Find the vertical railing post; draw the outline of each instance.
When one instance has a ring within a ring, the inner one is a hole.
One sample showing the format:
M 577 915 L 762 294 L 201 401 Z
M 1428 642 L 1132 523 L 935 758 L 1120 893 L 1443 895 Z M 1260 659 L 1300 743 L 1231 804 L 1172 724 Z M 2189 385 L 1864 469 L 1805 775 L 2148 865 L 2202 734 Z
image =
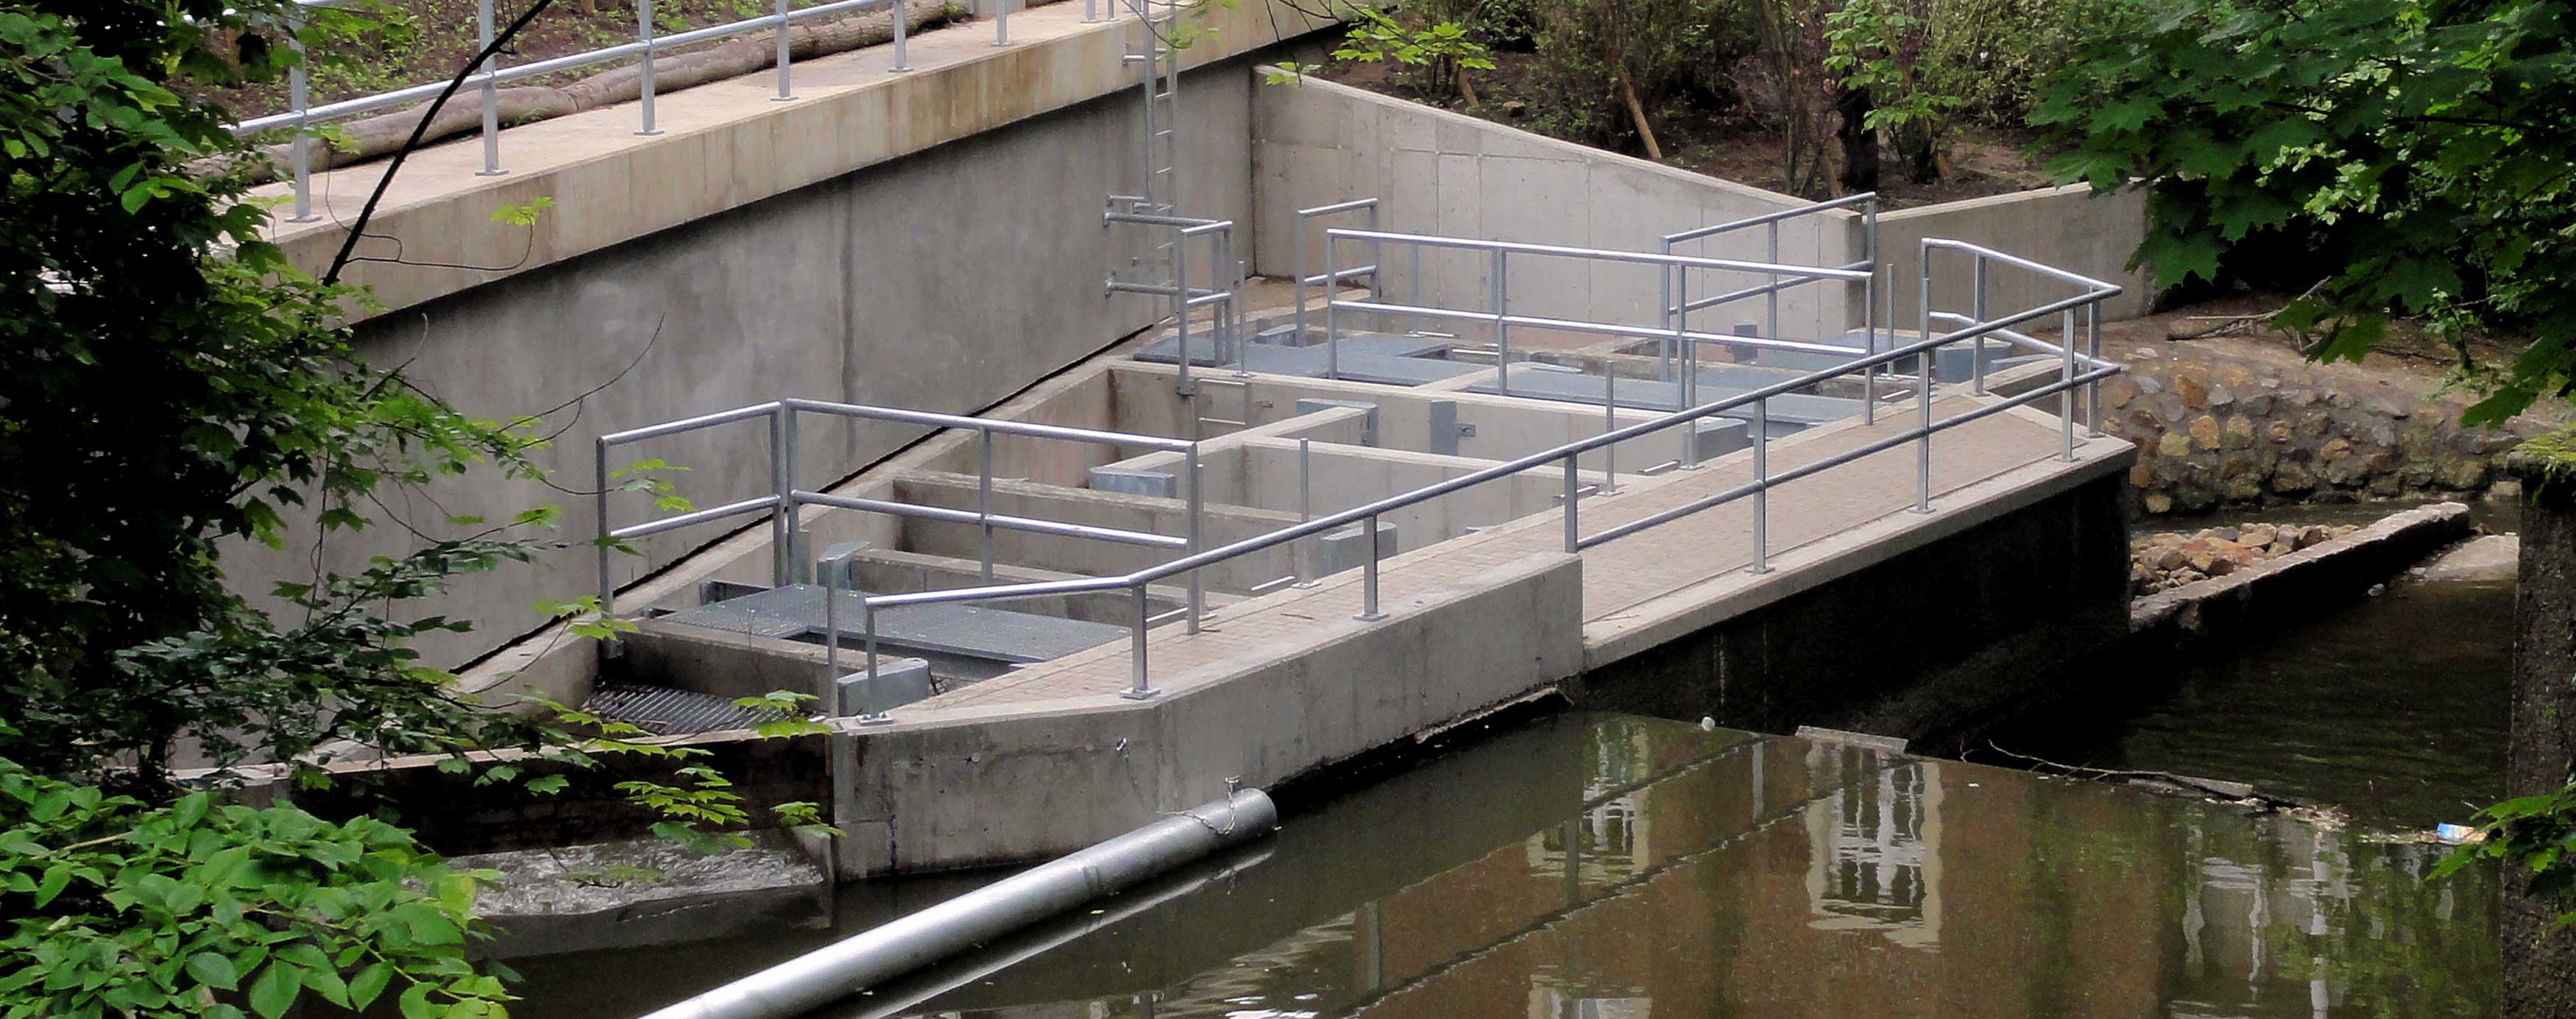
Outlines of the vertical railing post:
M 1338 381 L 1338 340 L 1336 314 L 1338 291 L 1338 279 L 1336 251 L 1337 240 L 1332 229 L 1326 228 L 1323 249 L 1324 270 L 1321 276 L 1325 341 L 1327 348 L 1327 379 Z
M 1775 272 L 1766 274 L 1767 291 L 1765 295 L 1766 307 L 1766 339 L 1780 339 L 1778 323 L 1779 297 L 1779 275 Z M 1767 236 L 1766 263 L 1779 265 L 1780 220 L 1773 220 L 1766 224 Z
M 1768 426 L 1767 397 L 1756 399 L 1752 442 L 1754 477 L 1752 536 L 1755 557 L 1749 572 L 1756 574 L 1769 573 L 1767 533 L 1767 499 L 1769 487 L 1767 467 Z
M 1863 327 L 1865 357 L 1874 358 L 1877 352 L 1875 321 L 1876 289 L 1877 270 L 1874 260 L 1868 270 L 1870 274 L 1863 286 L 1864 292 Z M 1875 424 L 1878 364 L 1873 362 L 1864 367 L 1864 425 Z
M 655 136 L 661 134 L 655 123 L 655 77 L 656 59 L 654 40 L 653 0 L 636 0 L 639 42 L 643 47 L 639 65 L 639 86 L 640 128 L 636 133 L 640 136 Z
M 1010 0 L 990 0 L 994 4 L 995 36 L 992 47 L 1004 47 L 1009 45 L 1007 26 Z
M 1877 222 L 1877 203 L 1874 198 L 1865 205 L 1864 220 L 1864 262 L 1869 275 L 1863 284 L 1863 320 L 1864 348 L 1872 358 L 1878 353 L 1876 341 L 1876 298 L 1878 273 Z M 1873 363 L 1864 369 L 1864 424 L 1875 424 L 1876 380 L 1880 365 Z
M 1917 488 L 1914 512 L 1926 514 L 1932 512 L 1930 500 L 1931 441 L 1932 437 L 1931 380 L 1937 347 L 1920 351 L 1915 361 L 1917 379 L 1916 394 L 1919 416 L 1917 446 Z M 1924 246 L 1919 261 L 1920 293 L 1918 306 L 1920 335 L 1917 342 L 1928 342 L 1933 338 L 1931 322 L 1931 247 Z
M 1511 360 L 1507 324 L 1504 320 L 1508 315 L 1507 282 L 1507 252 L 1497 248 L 1493 253 L 1491 269 L 1492 296 L 1491 301 L 1495 318 L 1493 334 L 1497 352 L 1496 375 L 1497 391 L 1502 395 L 1510 395 L 1508 367 Z
M 477 176 L 496 176 L 507 173 L 499 167 L 499 132 L 496 73 L 499 68 L 500 57 L 496 51 L 475 70 L 483 79 L 480 89 L 484 166 Z M 490 50 L 494 33 L 493 0 L 477 0 L 477 37 L 479 50 Z
M 309 122 L 305 117 L 310 108 L 309 77 L 304 61 L 305 49 L 301 37 L 302 30 L 301 5 L 289 5 L 288 9 L 287 34 L 296 58 L 289 68 L 289 100 L 292 109 L 299 117 L 291 143 L 294 201 L 294 211 L 288 222 L 316 222 L 321 218 L 313 210 L 311 182 L 311 142 Z
M 1661 339 L 1659 375 L 1663 382 L 1676 382 L 1675 371 L 1677 338 L 1674 334 L 1673 283 L 1673 266 L 1668 263 L 1660 267 L 1658 282 L 1659 326 L 1666 334 Z M 1672 255 L 1672 241 L 1662 241 L 1661 254 Z M 1685 429 L 1685 442 L 1690 437 Z M 1678 394 L 1676 410 L 1680 409 Z
M 784 102 L 793 100 L 791 73 L 792 52 L 791 23 L 789 16 L 791 0 L 778 0 L 776 7 L 778 27 L 775 48 L 777 94 L 772 101 Z
M 892 16 L 892 38 L 894 50 L 894 65 L 889 69 L 889 73 L 909 72 L 907 42 L 908 30 L 906 5 L 905 0 L 894 0 Z
M 1131 685 L 1119 696 L 1133 700 L 1148 699 L 1158 694 L 1149 681 L 1148 646 L 1148 634 L 1151 616 L 1146 583 L 1139 582 L 1132 589 L 1134 609 L 1130 643 L 1130 657 Z
M 773 493 L 777 503 L 771 509 L 771 530 L 773 546 L 773 586 L 782 587 L 791 583 L 793 566 L 792 543 L 794 512 L 792 479 L 788 462 L 787 417 L 794 412 L 781 402 L 768 418 Z
M 1307 265 L 1304 243 L 1308 218 L 1301 213 L 1292 218 L 1292 260 L 1294 271 L 1292 286 L 1294 305 L 1292 315 L 1294 345 L 1301 346 L 1306 343 Z
M 994 537 L 991 508 L 994 474 L 992 430 L 988 427 L 978 428 L 978 482 L 977 509 L 979 532 L 980 578 L 984 584 L 993 583 L 995 562 Z
M 1380 610 L 1379 584 L 1380 568 L 1380 534 L 1378 517 L 1373 514 L 1363 520 L 1365 541 L 1368 548 L 1363 581 L 1363 611 L 1353 618 L 1365 622 L 1374 622 L 1386 618 Z
M 1202 534 L 1204 504 L 1203 500 L 1202 465 L 1199 444 L 1193 441 L 1186 453 L 1186 502 L 1188 518 L 1186 525 L 1186 555 L 1196 555 L 1204 546 Z M 1203 571 L 1194 567 L 1188 573 L 1187 633 L 1199 633 L 1204 610 Z
M 799 506 L 789 506 L 790 583 L 802 583 L 810 579 L 811 563 L 803 558 L 805 551 Z M 800 426 L 798 411 L 789 404 L 784 413 L 784 463 L 791 495 L 796 489 Z
M 1681 373 L 1680 388 L 1682 408 L 1698 407 L 1696 398 L 1698 381 L 1697 362 L 1698 341 L 1691 337 L 1688 265 L 1673 265 L 1675 306 L 1677 310 L 1675 326 L 1677 342 L 1681 345 Z M 1680 469 L 1698 470 L 1701 466 L 1698 430 L 1700 419 L 1694 419 L 1681 428 L 1683 447 Z
M 1085 25 L 1098 22 L 1097 12 L 1098 0 L 1084 0 L 1084 12 L 1082 20 Z M 1113 18 L 1115 12 L 1113 4 Z
M 1311 438 L 1301 437 L 1298 441 L 1298 522 L 1302 524 L 1311 521 Z M 1294 574 L 1297 579 L 1293 586 L 1307 589 L 1318 585 L 1310 574 L 1308 560 L 1293 545 L 1291 551 Z
M 839 693 L 839 681 L 844 673 L 840 670 L 841 629 L 839 625 L 839 595 L 843 581 L 845 555 L 823 562 L 821 593 L 823 601 L 824 642 L 825 648 L 824 673 L 817 694 L 827 714 L 832 718 L 842 715 Z
M 1563 510 L 1563 550 L 1569 554 L 1579 552 L 1580 541 L 1577 507 L 1579 496 L 1579 481 L 1576 455 L 1569 454 L 1563 458 L 1563 490 L 1562 494 Z
M 866 706 L 856 720 L 859 725 L 878 725 L 892 722 L 881 704 L 883 695 L 879 688 L 879 642 L 875 606 L 863 595 L 860 600 L 864 626 Z M 847 555 L 831 571 L 838 582 L 846 583 Z
M 2078 397 L 2073 381 L 2076 374 L 2076 357 L 2075 314 L 2071 308 L 2061 313 L 2062 322 L 2059 336 L 2062 355 L 2061 384 L 2066 387 L 2059 391 L 2062 449 L 2062 460 L 2072 462 L 2075 458 L 2075 409 Z
M 1603 403 L 1604 435 L 1618 428 L 1616 417 L 1616 391 L 1617 368 L 1614 362 L 1605 357 L 1604 362 L 1605 395 Z M 1606 495 L 1615 494 L 1617 490 L 1616 475 L 1616 442 L 1603 445 L 1605 465 L 1605 479 L 1599 494 Z
M 2099 310 L 2101 302 L 2098 298 L 2085 306 L 2085 326 L 2088 356 L 2098 363 L 2100 356 Z M 2100 438 L 2104 436 L 2101 424 L 2101 380 L 2097 379 L 2086 386 L 2088 393 L 2088 438 Z
M 1189 347 L 1190 292 L 1187 283 L 1187 238 L 1181 234 L 1183 228 L 1176 226 L 1171 228 L 1174 232 L 1174 240 L 1171 246 L 1174 275 L 1172 285 L 1178 359 L 1177 392 L 1186 397 L 1195 393 L 1192 377 L 1192 357 Z M 1195 418 L 1199 414 L 1193 403 L 1189 412 Z M 1199 427 L 1193 422 L 1192 435 L 1196 435 Z
M 1384 256 L 1382 240 L 1372 238 L 1370 242 L 1370 260 L 1372 267 L 1369 277 L 1369 286 L 1372 299 L 1383 301 L 1387 297 L 1383 282 L 1386 262 Z M 1372 197 L 1365 206 L 1367 229 L 1373 233 L 1381 231 L 1378 201 Z
M 608 461 L 610 445 L 604 438 L 595 442 L 594 480 L 594 513 L 596 528 L 596 594 L 599 612 L 603 620 L 614 616 L 615 609 L 615 587 L 612 577 L 610 520 L 608 502 L 610 490 Z M 614 647 L 613 639 L 607 645 Z
M 1988 263 L 1983 254 L 1972 253 L 1973 259 L 1971 318 L 1980 327 L 1987 320 L 1987 293 Z M 1972 393 L 1983 396 L 1986 392 L 1985 382 L 1988 342 L 1988 335 L 1981 333 L 1972 340 L 1971 356 L 1972 362 Z

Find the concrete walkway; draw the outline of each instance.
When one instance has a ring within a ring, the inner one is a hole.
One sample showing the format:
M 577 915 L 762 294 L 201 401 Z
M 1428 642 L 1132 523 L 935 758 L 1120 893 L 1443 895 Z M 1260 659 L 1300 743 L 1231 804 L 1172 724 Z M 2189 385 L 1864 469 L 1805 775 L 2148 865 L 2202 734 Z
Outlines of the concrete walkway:
M 1687 614 L 1739 589 L 1803 590 L 1798 571 L 1828 567 L 1821 557 L 1796 555 L 1800 550 L 1894 517 L 1897 525 L 1929 519 L 1911 513 L 1917 453 L 1909 443 L 1783 486 L 1768 497 L 1773 572 L 1754 576 L 1750 497 L 1582 551 L 1582 599 L 1587 667 L 1629 633 Z M 1361 572 L 1353 569 L 1309 589 L 1287 589 L 1217 612 L 1198 635 L 1173 624 L 1148 637 L 1150 672 L 1155 687 L 1170 691 L 1225 678 L 1368 627 L 1352 618 L 1361 608 Z M 1562 551 L 1562 517 L 1548 511 L 1487 532 L 1431 545 L 1387 559 L 1381 577 L 1381 609 L 1392 614 L 1428 601 L 1508 562 Z M 2055 419 L 2009 410 L 1935 435 L 1932 488 L 1937 509 L 1944 498 L 2025 468 L 2063 466 Z M 1122 641 L 961 689 L 894 712 L 898 721 L 908 713 L 959 708 L 989 709 L 1109 697 L 1129 688 L 1129 647 Z M 1631 479 L 1617 495 L 1582 500 L 1577 519 L 1587 535 L 1746 483 L 1753 477 L 1750 453 L 1737 453 L 1699 469 Z M 1900 433 L 1918 419 L 1911 401 L 1885 407 L 1875 424 L 1844 423 L 1773 442 L 1769 468 L 1779 473 Z M 1935 419 L 1952 417 L 1987 403 L 1982 397 L 1935 397 Z M 2099 439 L 2088 446 L 2096 454 L 2126 445 Z

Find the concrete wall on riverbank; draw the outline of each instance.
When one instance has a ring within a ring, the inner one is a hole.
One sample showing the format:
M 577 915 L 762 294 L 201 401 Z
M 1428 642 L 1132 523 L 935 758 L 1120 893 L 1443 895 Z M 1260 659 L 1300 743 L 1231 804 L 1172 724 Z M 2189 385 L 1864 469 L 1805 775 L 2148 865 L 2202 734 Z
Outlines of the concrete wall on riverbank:
M 1078 20 L 1079 4 L 1057 4 L 1013 20 L 1031 41 L 1013 50 L 991 51 L 989 29 L 971 25 L 915 38 L 909 77 L 866 66 L 870 53 L 799 65 L 806 106 L 757 100 L 729 120 L 691 113 L 693 101 L 738 108 L 729 82 L 664 97 L 662 138 L 635 139 L 626 107 L 511 131 L 514 177 L 408 207 L 379 225 L 411 242 L 411 255 L 509 265 L 526 244 L 532 266 L 501 273 L 368 263 L 360 275 L 399 307 L 360 326 L 361 351 L 373 364 L 403 364 L 413 380 L 467 413 L 500 421 L 557 408 L 536 428 L 557 438 L 539 455 L 561 490 L 481 471 L 431 486 L 424 498 L 389 508 L 428 533 L 460 514 L 502 520 L 532 505 L 561 505 L 572 547 L 542 555 L 539 569 L 513 567 L 460 578 L 442 612 L 478 620 L 481 633 L 434 635 L 419 642 L 432 663 L 462 663 L 545 621 L 535 604 L 590 593 L 591 439 L 603 433 L 787 396 L 974 413 L 1148 323 L 1148 299 L 1105 294 L 1101 283 L 1152 241 L 1134 228 L 1103 229 L 1105 196 L 1135 190 L 1141 177 L 1132 72 L 1117 65 L 1116 42 L 1130 33 L 1098 26 L 1043 40 L 1040 19 Z M 1251 55 L 1190 72 L 1178 171 L 1185 214 L 1249 221 Z M 687 469 L 667 477 L 701 508 L 770 492 L 767 429 L 757 420 L 619 449 L 614 464 L 657 458 Z M 810 417 L 800 440 L 799 482 L 816 489 L 918 438 L 917 428 L 828 426 Z M 266 592 L 275 580 L 310 581 L 316 550 L 307 542 L 276 553 L 246 544 L 227 550 L 226 568 L 245 590 Z M 656 536 L 612 566 L 620 584 L 650 574 L 754 517 Z M 343 572 L 414 546 L 412 537 L 393 525 L 334 537 L 321 562 Z M 1253 8 L 1225 15 L 1225 46 L 1210 41 L 1200 57 L 1242 52 L 1304 22 L 1256 17 Z M 554 196 L 533 240 L 486 222 L 491 204 Z M 532 165 L 546 145 L 623 147 L 552 171 Z M 663 514 L 632 492 L 614 501 L 614 526 Z M 444 187 L 472 173 L 432 163 L 405 171 Z M 361 193 L 381 167 L 351 167 L 335 191 Z M 318 249 L 338 231 L 300 231 L 290 249 Z M 703 207 L 709 214 L 669 224 L 670 213 Z M 794 189 L 775 184 L 840 168 Z M 960 55 L 952 67 L 935 66 L 944 46 Z

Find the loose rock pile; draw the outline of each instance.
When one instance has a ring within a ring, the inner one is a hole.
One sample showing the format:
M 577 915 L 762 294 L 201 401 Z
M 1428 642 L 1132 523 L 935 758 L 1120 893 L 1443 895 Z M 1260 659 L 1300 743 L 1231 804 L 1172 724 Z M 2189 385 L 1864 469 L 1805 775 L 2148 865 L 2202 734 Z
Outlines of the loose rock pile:
M 2211 528 L 2191 533 L 2165 532 L 2132 541 L 2132 586 L 2134 595 L 2149 594 L 2232 573 L 2237 569 L 2350 534 L 2359 528 L 2352 525 L 2283 525 L 2249 523 L 2238 526 Z

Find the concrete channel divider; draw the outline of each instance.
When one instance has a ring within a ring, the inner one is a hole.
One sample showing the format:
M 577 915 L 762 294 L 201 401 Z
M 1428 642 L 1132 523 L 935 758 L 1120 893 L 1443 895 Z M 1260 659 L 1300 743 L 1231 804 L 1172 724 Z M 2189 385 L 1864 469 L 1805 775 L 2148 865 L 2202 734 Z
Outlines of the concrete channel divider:
M 1196 808 L 1172 814 L 1150 824 L 648 1014 L 642 1019 L 788 1019 L 942 960 L 982 943 L 1134 885 L 1222 849 L 1267 836 L 1278 828 L 1277 807 L 1261 789 L 1244 789 Z

